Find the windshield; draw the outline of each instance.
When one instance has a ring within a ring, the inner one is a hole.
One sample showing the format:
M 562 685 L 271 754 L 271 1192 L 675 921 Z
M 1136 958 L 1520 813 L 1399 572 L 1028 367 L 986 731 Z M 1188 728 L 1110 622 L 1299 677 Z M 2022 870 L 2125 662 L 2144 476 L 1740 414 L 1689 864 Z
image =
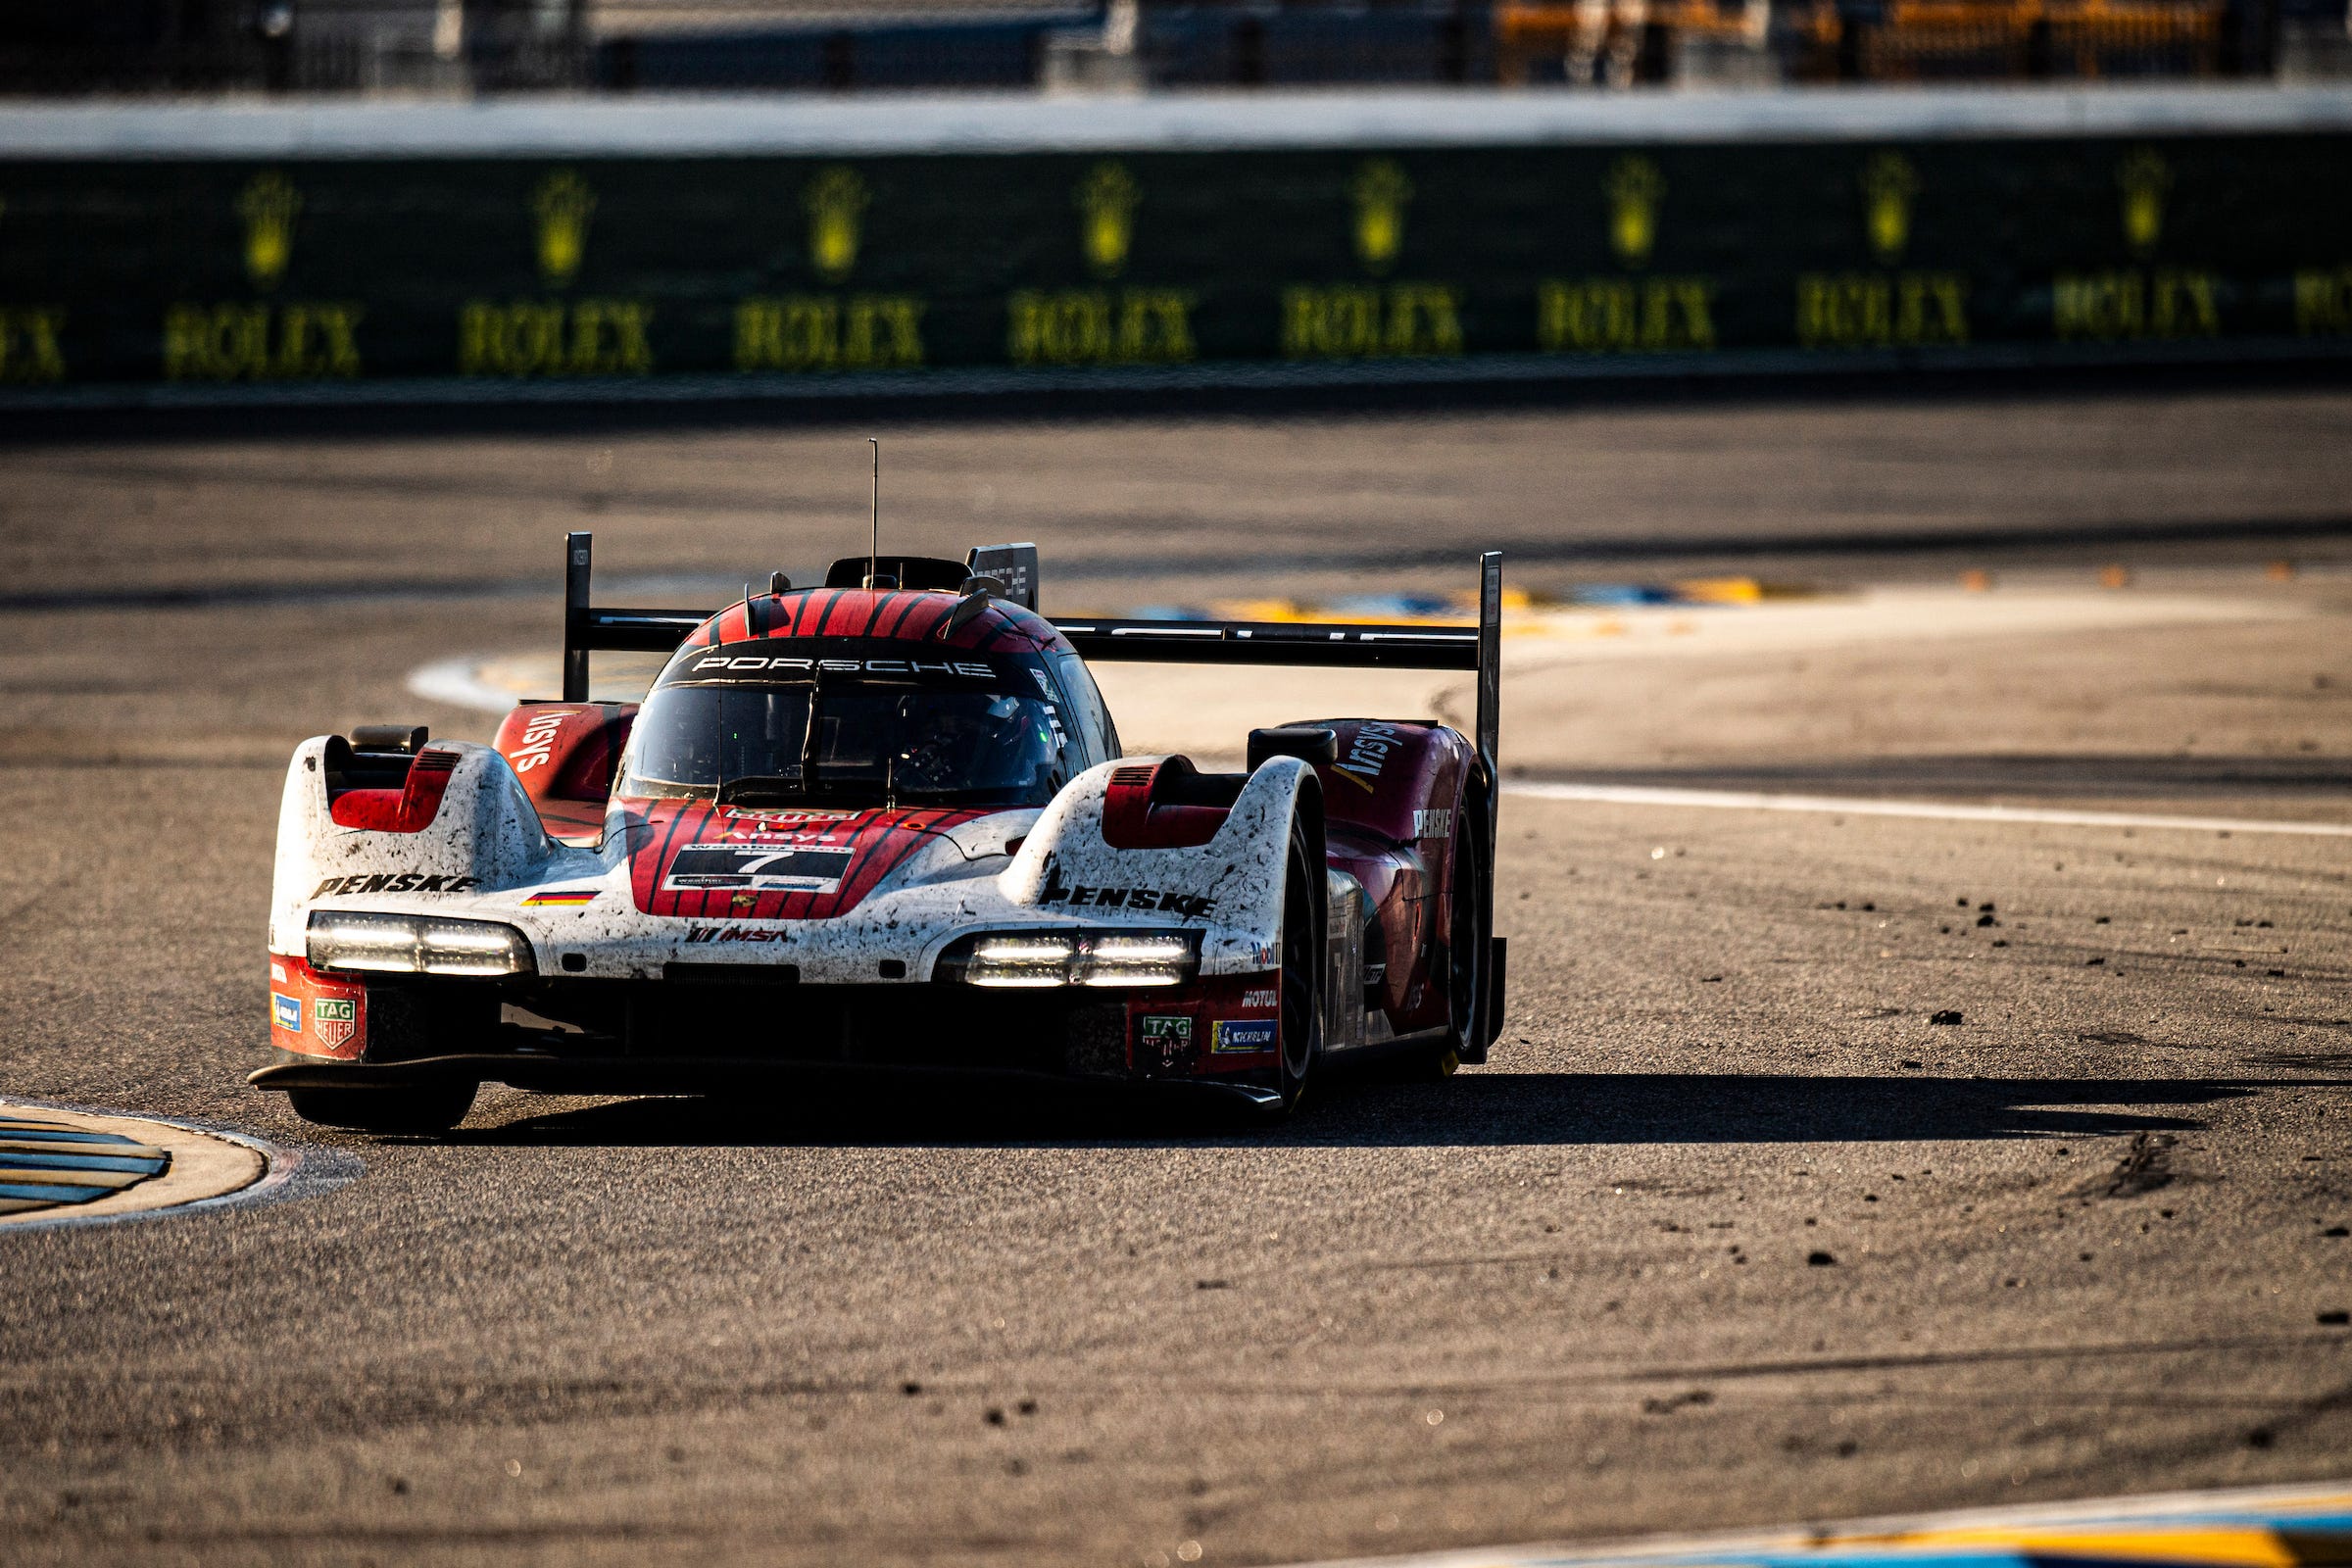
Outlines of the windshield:
M 1079 767 L 1056 706 L 1032 696 L 828 678 L 820 684 L 681 684 L 660 687 L 649 696 L 635 722 L 621 794 L 768 803 L 912 804 L 1044 806 Z

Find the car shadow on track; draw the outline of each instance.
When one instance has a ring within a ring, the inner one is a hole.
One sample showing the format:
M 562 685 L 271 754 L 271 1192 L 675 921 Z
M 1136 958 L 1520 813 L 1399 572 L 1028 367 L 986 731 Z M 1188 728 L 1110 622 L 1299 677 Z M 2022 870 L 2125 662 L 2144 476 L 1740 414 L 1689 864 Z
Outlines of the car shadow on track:
M 453 1142 L 486 1145 L 990 1146 L 995 1145 L 1134 1146 L 1478 1147 L 1542 1144 L 1810 1143 L 2094 1137 L 2200 1129 L 2198 1108 L 2281 1087 L 2352 1086 L 2348 1079 L 1968 1078 L 1647 1073 L 1602 1074 L 1464 1073 L 1445 1082 L 1404 1083 L 1366 1072 L 1328 1075 L 1290 1121 L 1271 1125 L 1195 1102 L 1160 1105 L 1138 1094 L 1049 1093 L 974 1080 L 905 1080 L 812 1070 L 806 1076 L 775 1080 L 759 1096 L 631 1099 L 553 1111 L 448 1135 Z

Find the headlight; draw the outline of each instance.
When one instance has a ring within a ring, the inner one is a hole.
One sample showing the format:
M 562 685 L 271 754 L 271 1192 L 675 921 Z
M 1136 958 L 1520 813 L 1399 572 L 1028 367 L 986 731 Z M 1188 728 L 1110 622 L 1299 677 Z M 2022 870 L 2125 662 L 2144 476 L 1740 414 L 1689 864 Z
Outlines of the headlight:
M 1054 987 L 1072 985 L 1106 987 L 1178 985 L 1197 975 L 1200 935 L 1194 932 L 1102 932 L 983 934 L 958 940 L 940 960 L 936 973 L 939 980 L 994 987 Z
M 308 929 L 308 961 L 314 966 L 335 969 L 463 976 L 493 976 L 535 973 L 535 961 L 528 942 L 517 929 L 499 923 L 396 914 L 323 910 L 311 913 Z
M 967 983 L 997 986 L 1059 986 L 1067 983 L 1069 964 L 1079 949 L 1076 940 L 1067 937 L 984 937 L 974 944 L 962 976 Z
M 1106 933 L 1084 938 L 1080 958 L 1072 973 L 1077 983 L 1093 986 L 1172 985 L 1191 979 L 1197 968 L 1197 935 L 1180 933 Z

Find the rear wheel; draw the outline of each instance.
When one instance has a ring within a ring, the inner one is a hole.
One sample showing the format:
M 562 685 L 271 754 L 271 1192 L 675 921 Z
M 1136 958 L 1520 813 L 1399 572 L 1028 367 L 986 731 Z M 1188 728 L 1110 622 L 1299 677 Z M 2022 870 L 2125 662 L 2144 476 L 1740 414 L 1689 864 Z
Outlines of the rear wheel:
M 1446 972 L 1449 1009 L 1446 1037 L 1431 1058 L 1434 1076 L 1449 1076 L 1462 1059 L 1482 1060 L 1486 1037 L 1485 1005 L 1488 981 L 1491 860 L 1486 842 L 1486 817 L 1475 797 L 1466 799 L 1453 846 L 1447 936 Z
M 470 1108 L 479 1085 L 466 1079 L 398 1087 L 302 1088 L 289 1090 L 289 1101 L 297 1115 L 316 1124 L 365 1132 L 424 1134 L 449 1131 L 459 1125 Z
M 1296 1106 L 1321 1054 L 1325 956 L 1314 900 L 1324 895 L 1324 878 L 1316 873 L 1304 831 L 1294 821 L 1286 866 L 1279 999 L 1279 1089 L 1286 1113 Z

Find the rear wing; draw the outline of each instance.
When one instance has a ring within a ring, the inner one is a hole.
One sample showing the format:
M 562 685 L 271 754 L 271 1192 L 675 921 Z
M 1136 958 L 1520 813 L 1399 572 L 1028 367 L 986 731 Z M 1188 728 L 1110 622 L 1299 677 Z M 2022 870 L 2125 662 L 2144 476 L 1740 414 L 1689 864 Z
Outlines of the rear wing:
M 1490 845 L 1497 808 L 1501 554 L 1482 554 L 1478 625 L 1474 628 L 1363 623 L 1165 621 L 1075 617 L 1048 619 L 1089 662 L 1145 662 L 1248 665 L 1464 670 L 1476 673 L 1476 749 L 1487 777 Z M 566 542 L 563 701 L 586 702 L 589 690 L 589 654 L 594 650 L 669 652 L 708 617 L 709 612 L 593 607 L 591 600 L 591 533 L 572 532 Z M 970 555 L 973 573 L 1013 580 L 1006 596 L 1036 609 L 1036 550 L 1026 545 L 983 547 Z
M 1494 809 L 1494 786 L 1497 784 L 1501 554 L 1490 551 L 1480 558 L 1479 622 L 1475 628 L 1367 623 L 1271 622 L 1210 622 L 1048 617 L 1079 654 L 1090 662 L 1143 662 L 1246 665 L 1462 670 L 1477 674 L 1476 747 L 1490 782 L 1489 808 Z

